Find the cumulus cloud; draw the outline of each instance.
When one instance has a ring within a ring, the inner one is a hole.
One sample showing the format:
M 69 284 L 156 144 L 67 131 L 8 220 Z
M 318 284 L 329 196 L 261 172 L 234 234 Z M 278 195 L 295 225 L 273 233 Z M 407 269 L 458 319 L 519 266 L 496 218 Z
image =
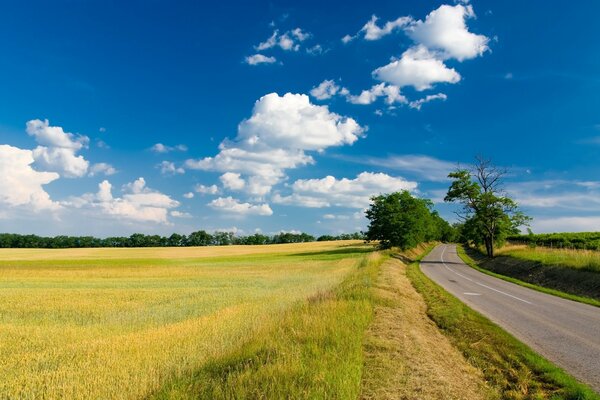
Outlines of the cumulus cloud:
M 183 144 L 179 144 L 174 146 L 168 146 L 161 143 L 156 143 L 149 149 L 153 152 L 160 154 L 167 153 L 175 151 L 179 151 L 184 152 L 188 150 L 187 146 Z
M 280 35 L 279 30 L 275 30 L 271 36 L 266 40 L 258 44 L 255 48 L 258 51 L 263 51 L 274 47 L 278 47 L 286 51 L 298 51 L 300 48 L 300 43 L 311 37 L 310 33 L 304 31 L 299 27 L 281 34 Z
M 433 53 L 423 46 L 419 45 L 406 50 L 402 55 L 400 59 L 392 61 L 388 64 L 373 71 L 373 77 L 381 81 L 386 82 L 399 87 L 412 86 L 419 91 L 430 89 L 435 83 L 456 83 L 460 81 L 461 77 L 459 73 L 453 68 L 449 68 Z
M 59 178 L 58 173 L 52 172 L 39 172 L 30 167 L 34 162 L 33 151 L 22 149 L 8 145 L 0 145 L 0 204 L 11 207 L 24 206 L 34 211 L 47 210 L 57 210 L 61 206 L 56 202 L 52 201 L 49 195 L 43 188 L 43 186 Z
M 192 199 L 194 197 L 194 193 L 192 192 L 188 192 L 184 194 L 183 193 L 183 197 L 187 199 Z
M 220 197 L 208 203 L 208 206 L 216 210 L 222 211 L 224 212 L 242 215 L 252 215 L 269 216 L 274 213 L 268 204 L 257 204 L 243 203 L 238 200 L 231 197 Z
M 406 97 L 400 93 L 400 87 L 392 85 L 387 85 L 384 83 L 373 85 L 370 89 L 364 90 L 358 95 L 347 95 L 347 101 L 353 104 L 357 104 L 366 105 L 371 104 L 376 101 L 380 97 L 384 97 L 386 103 L 390 105 L 396 103 L 407 103 Z
M 272 93 L 260 98 L 255 104 L 252 116 L 239 124 L 237 137 L 233 141 L 225 140 L 219 146 L 220 151 L 216 156 L 195 160 L 186 160 L 187 168 L 225 172 L 232 172 L 248 176 L 246 190 L 250 194 L 262 196 L 270 192 L 271 188 L 285 177 L 285 170 L 313 163 L 314 159 L 306 151 L 322 151 L 329 147 L 354 143 L 366 130 L 353 119 L 330 112 L 327 106 L 312 105 L 307 95 L 287 93 L 283 96 Z
M 443 5 L 429 14 L 424 21 L 416 21 L 407 27 L 407 34 L 416 42 L 422 44 L 430 49 L 439 50 L 444 58 L 453 58 L 461 61 L 481 56 L 485 51 L 489 50 L 488 44 L 489 40 L 486 36 L 475 34 L 469 31 L 466 25 L 466 19 L 475 18 L 475 14 L 471 5 L 465 4 L 458 4 L 453 6 L 447 5 Z
M 377 166 L 399 171 L 407 172 L 413 174 L 421 179 L 442 182 L 448 180 L 448 174 L 457 168 L 457 164 L 452 162 L 447 161 L 424 155 L 410 155 L 392 155 L 385 158 L 371 157 L 345 157 L 346 160 L 362 164 Z
M 81 156 L 76 156 L 77 152 L 88 145 L 90 139 L 86 136 L 76 135 L 64 131 L 62 127 L 56 126 L 50 126 L 48 120 L 43 120 L 36 119 L 26 122 L 26 130 L 29 135 L 34 137 L 39 145 L 33 151 L 33 157 L 37 165 L 45 170 L 56 172 L 66 177 L 72 178 L 84 176 L 87 172 L 90 163 Z
M 400 177 L 395 177 L 382 173 L 362 172 L 353 179 L 344 178 L 340 179 L 330 176 L 320 179 L 296 180 L 292 186 L 292 194 L 288 196 L 277 195 L 272 198 L 275 203 L 320 208 L 334 206 L 363 209 L 369 205 L 370 197 L 383 193 L 389 193 L 404 190 L 414 191 L 417 187 L 417 183 L 406 180 Z
M 114 197 L 112 193 L 112 184 L 107 180 L 102 181 L 98 186 L 98 193 L 88 193 L 78 198 L 72 199 L 70 204 L 79 208 L 86 208 L 94 210 L 99 210 L 102 214 L 128 221 L 167 224 L 169 223 L 168 218 L 170 210 L 179 206 L 179 202 L 167 195 L 146 187 L 145 179 L 141 177 L 136 180 L 128 184 L 123 186 L 124 194 L 120 197 Z
M 181 167 L 177 167 L 173 162 L 167 161 L 162 161 L 161 163 L 157 165 L 157 168 L 159 168 L 161 172 L 161 174 L 166 175 L 170 175 L 183 174 L 185 173 L 185 169 Z
M 224 188 L 234 190 L 240 190 L 244 188 L 246 183 L 244 179 L 242 178 L 240 173 L 227 172 L 219 177 L 222 183 Z
M 106 176 L 114 175 L 117 171 L 113 166 L 107 163 L 96 163 L 91 166 L 89 170 L 89 176 L 93 176 L 97 175 L 102 174 Z
M 412 100 L 409 104 L 410 107 L 415 109 L 420 110 L 423 104 L 427 103 L 434 100 L 441 100 L 445 101 L 447 99 L 447 95 L 443 93 L 440 93 L 432 95 L 427 95 L 426 97 L 413 101 Z
M 245 57 L 245 63 L 250 64 L 248 65 L 270 64 L 274 63 L 277 61 L 275 57 L 271 56 L 267 56 L 258 53 L 253 55 Z
M 206 185 L 201 184 L 197 184 L 194 188 L 195 192 L 199 193 L 200 194 L 207 194 L 212 195 L 219 194 L 220 192 L 219 188 L 215 185 L 206 186 Z
M 334 96 L 340 92 L 345 91 L 345 89 L 336 84 L 333 80 L 323 80 L 318 86 L 311 88 L 310 95 L 319 100 L 324 100 L 329 99 Z
M 369 21 L 368 21 L 359 32 L 364 34 L 364 38 L 371 41 L 378 40 L 385 36 L 390 35 L 393 31 L 401 29 L 409 25 L 413 20 L 411 17 L 407 16 L 400 17 L 395 20 L 386 22 L 382 27 L 377 25 L 378 18 L 374 14 Z

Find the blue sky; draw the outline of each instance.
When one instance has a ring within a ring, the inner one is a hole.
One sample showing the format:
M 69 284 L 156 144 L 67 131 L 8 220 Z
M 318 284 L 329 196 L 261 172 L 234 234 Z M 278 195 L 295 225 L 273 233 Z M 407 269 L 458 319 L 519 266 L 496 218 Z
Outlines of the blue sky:
M 459 164 L 467 166 L 478 153 L 511 170 L 505 186 L 533 219 L 534 232 L 596 230 L 600 227 L 600 67 L 597 16 L 600 4 L 589 0 L 571 8 L 557 2 L 428 1 L 333 2 L 237 2 L 222 4 L 176 1 L 115 2 L 93 1 L 4 2 L 0 14 L 0 231 L 53 235 L 60 234 L 125 235 L 137 232 L 164 234 L 197 230 L 234 230 L 241 234 L 304 231 L 316 234 L 350 232 L 366 228 L 363 212 L 371 195 L 402 189 L 433 199 L 444 217 L 453 220 L 455 207 L 441 202 L 449 183 L 444 176 Z

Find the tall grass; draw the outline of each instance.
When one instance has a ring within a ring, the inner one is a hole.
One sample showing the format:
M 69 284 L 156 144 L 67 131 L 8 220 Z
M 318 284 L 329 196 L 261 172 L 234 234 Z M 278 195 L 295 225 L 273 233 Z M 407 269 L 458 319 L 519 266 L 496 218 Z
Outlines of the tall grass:
M 525 260 L 538 262 L 545 265 L 557 265 L 594 272 L 600 272 L 600 252 L 593 250 L 560 249 L 543 247 L 532 247 L 524 245 L 508 245 L 497 250 L 497 255 L 504 255 Z
M 244 255 L 227 254 L 213 255 L 205 248 L 200 255 L 192 249 L 168 249 L 173 257 L 166 257 L 166 250 L 106 249 L 106 258 L 99 249 L 91 253 L 67 250 L 25 253 L 7 251 L 0 254 L 0 398 L 36 399 L 55 398 L 83 399 L 98 398 L 125 399 L 145 397 L 163 388 L 167 383 L 217 362 L 274 325 L 289 308 L 312 296 L 330 291 L 356 269 L 356 260 L 372 249 L 368 246 L 331 243 L 288 246 L 261 246 L 262 253 L 249 248 Z
M 151 397 L 158 399 L 355 399 L 359 393 L 363 362 L 363 342 L 364 332 L 372 318 L 373 309 L 371 288 L 378 274 L 379 266 L 384 258 L 378 252 L 359 260 L 356 268 L 344 279 L 338 287 L 316 293 L 289 311 L 278 321 L 260 333 L 240 348 L 236 349 L 190 373 L 173 380 Z

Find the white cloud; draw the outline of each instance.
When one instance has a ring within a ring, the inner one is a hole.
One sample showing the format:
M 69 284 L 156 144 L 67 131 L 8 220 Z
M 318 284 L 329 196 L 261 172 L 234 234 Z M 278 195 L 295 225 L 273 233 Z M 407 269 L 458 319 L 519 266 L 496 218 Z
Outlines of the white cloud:
M 442 182 L 448 180 L 448 174 L 457 168 L 457 164 L 452 162 L 442 160 L 432 157 L 424 155 L 393 155 L 386 158 L 368 157 L 351 157 L 346 159 L 357 163 L 387 168 L 400 171 L 409 172 L 423 179 L 430 181 L 437 181 Z
M 372 41 L 381 39 L 381 38 L 390 34 L 395 30 L 404 28 L 410 24 L 414 20 L 410 17 L 400 17 L 393 21 L 389 21 L 384 24 L 383 27 L 378 27 L 377 22 L 378 18 L 374 15 L 373 15 L 370 20 L 366 23 L 360 31 L 360 33 L 363 33 L 366 40 Z
M 408 35 L 416 42 L 424 45 L 430 49 L 442 51 L 444 58 L 454 58 L 460 61 L 473 58 L 480 56 L 489 49 L 488 45 L 489 39 L 483 35 L 479 35 L 469 32 L 465 22 L 466 19 L 475 17 L 472 5 L 458 4 L 453 6 L 447 5 L 443 5 L 429 14 L 424 21 L 416 21 L 407 28 Z
M 245 62 L 250 65 L 269 64 L 275 63 L 277 61 L 275 57 L 262 55 L 258 53 L 253 55 L 245 57 Z
M 234 141 L 226 140 L 219 145 L 220 152 L 215 156 L 197 160 L 186 160 L 186 167 L 193 169 L 208 170 L 244 174 L 248 176 L 246 190 L 253 195 L 262 196 L 268 193 L 272 187 L 285 177 L 285 170 L 313 163 L 314 159 L 306 151 L 322 151 L 329 147 L 354 143 L 366 130 L 353 119 L 330 112 L 327 106 L 312 105 L 307 95 L 287 93 L 283 96 L 272 93 L 260 98 L 255 104 L 252 116 L 239 124 L 237 137 Z
M 345 44 L 346 44 L 355 39 L 357 37 L 355 36 L 348 35 L 348 34 L 343 37 L 342 37 L 341 41 Z
M 312 88 L 309 94 L 319 100 L 324 100 L 329 99 L 337 94 L 342 88 L 338 85 L 332 80 L 324 80 L 317 86 Z
M 188 150 L 187 146 L 183 144 L 179 144 L 174 146 L 168 146 L 161 143 L 156 143 L 149 149 L 152 151 L 159 154 L 172 152 L 175 151 L 179 151 L 184 152 Z
M 324 53 L 328 51 L 319 44 L 315 44 L 315 45 L 306 49 L 306 52 L 311 55 L 319 55 Z
M 204 194 L 208 194 L 213 195 L 218 194 L 220 193 L 219 188 L 215 185 L 206 186 L 201 184 L 199 184 L 194 187 L 194 189 L 197 193 Z
M 26 122 L 26 130 L 29 135 L 34 137 L 39 145 L 33 151 L 33 157 L 37 165 L 46 170 L 56 172 L 66 177 L 79 177 L 83 176 L 87 173 L 89 162 L 82 156 L 77 156 L 76 152 L 87 146 L 90 139 L 86 136 L 76 135 L 64 131 L 62 127 L 54 126 L 50 126 L 48 120 L 43 121 L 37 119 Z
M 192 192 L 188 192 L 183 195 L 184 198 L 188 199 L 192 199 L 194 197 L 194 193 Z
M 181 218 L 192 218 L 192 216 L 190 213 L 177 211 L 178 210 L 174 210 L 170 212 L 170 214 L 172 217 Z
M 280 204 L 292 204 L 307 207 L 318 207 L 316 208 L 335 206 L 351 208 L 364 208 L 368 206 L 371 197 L 383 193 L 389 193 L 404 190 L 414 191 L 417 187 L 417 183 L 406 180 L 400 177 L 395 177 L 382 173 L 361 172 L 355 179 L 343 178 L 339 180 L 332 176 L 319 179 L 297 180 L 292 186 L 293 193 L 289 196 L 274 196 L 273 201 Z
M 279 47 L 286 51 L 298 51 L 300 48 L 300 43 L 312 36 L 310 33 L 304 31 L 300 28 L 296 28 L 279 35 L 279 30 L 275 30 L 269 38 L 255 47 L 256 51 L 261 51 L 273 48 L 274 47 Z
M 240 190 L 244 188 L 246 184 L 245 180 L 241 178 L 241 174 L 239 173 L 227 172 L 220 176 L 220 179 L 222 183 L 224 188 L 234 190 Z
M 373 71 L 373 76 L 380 81 L 386 82 L 399 87 L 411 86 L 420 91 L 431 88 L 436 83 L 457 83 L 462 78 L 455 69 L 446 67 L 446 65 L 424 46 L 415 46 L 405 51 L 399 60 L 395 60 L 388 64 Z
M 164 194 L 146 187 L 146 181 L 142 178 L 135 179 L 135 181 L 123 186 L 125 193 L 122 197 L 113 197 L 112 192 L 112 186 L 110 182 L 106 180 L 102 181 L 98 186 L 98 192 L 95 194 L 87 194 L 81 197 L 84 201 L 83 206 L 99 209 L 102 213 L 116 218 L 139 222 L 147 222 L 165 224 L 169 223 L 168 218 L 169 210 L 179 206 L 179 202 Z
M 207 204 L 212 208 L 220 211 L 243 215 L 252 215 L 269 216 L 273 214 L 273 212 L 269 205 L 265 203 L 256 205 L 248 203 L 242 203 L 238 200 L 231 197 L 223 198 L 222 197 L 215 199 Z
M 114 175 L 117 171 L 113 166 L 107 163 L 96 163 L 91 166 L 89 170 L 89 176 L 94 176 L 99 174 L 103 174 L 106 176 Z
M 594 215 L 596 216 L 574 217 L 562 217 L 540 218 L 535 218 L 531 224 L 533 231 L 537 233 L 571 232 L 588 232 L 597 231 L 600 224 L 600 215 Z
M 434 100 L 441 100 L 445 101 L 447 99 L 447 95 L 443 93 L 440 93 L 432 95 L 427 95 L 426 97 L 413 101 L 412 100 L 409 104 L 410 107 L 415 109 L 420 110 L 423 104 L 427 103 Z
M 373 85 L 370 89 L 364 90 L 358 96 L 348 94 L 347 97 L 348 103 L 366 105 L 374 103 L 379 97 L 385 97 L 385 101 L 387 104 L 400 103 L 407 103 L 406 97 L 401 94 L 399 87 L 392 85 L 387 85 L 384 83 Z
M 93 210 L 99 210 L 102 214 L 123 220 L 137 222 L 150 223 L 169 224 L 168 216 L 171 209 L 178 207 L 180 203 L 167 195 L 146 187 L 145 179 L 141 177 L 134 181 L 123 186 L 124 193 L 121 198 L 112 196 L 112 184 L 106 179 L 99 184 L 97 193 L 87 193 L 80 197 L 71 199 L 70 205 L 79 208 L 85 208 Z
M 156 166 L 158 167 L 163 175 L 168 175 L 183 174 L 185 173 L 185 169 L 181 167 L 177 167 L 173 162 L 167 161 L 162 161 L 161 163 Z
M 33 151 L 22 149 L 8 145 L 0 145 L 0 203 L 10 207 L 25 206 L 35 211 L 46 210 L 56 210 L 60 208 L 59 204 L 51 200 L 49 194 L 41 187 L 59 178 L 58 174 L 54 172 L 39 172 L 30 167 L 34 162 Z

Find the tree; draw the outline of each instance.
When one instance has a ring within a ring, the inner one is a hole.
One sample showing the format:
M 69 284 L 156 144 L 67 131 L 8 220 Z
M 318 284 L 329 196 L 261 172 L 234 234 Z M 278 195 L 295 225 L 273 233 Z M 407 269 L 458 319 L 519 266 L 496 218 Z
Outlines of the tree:
M 439 240 L 438 227 L 431 210 L 433 204 L 428 200 L 415 198 L 407 190 L 373 197 L 371 204 L 365 215 L 370 221 L 366 237 L 368 241 L 378 240 L 382 248 L 399 247 L 404 250 L 415 247 L 421 243 L 431 240 Z
M 507 236 L 519 231 L 519 226 L 527 225 L 531 218 L 524 215 L 519 209 L 517 203 L 506 195 L 502 187 L 503 181 L 506 171 L 496 167 L 488 160 L 477 156 L 475 166 L 470 170 L 460 168 L 448 175 L 453 180 L 444 200 L 448 202 L 456 202 L 462 204 L 462 209 L 458 214 L 464 223 L 461 227 L 461 236 L 477 245 L 485 244 L 487 257 L 494 258 L 494 245 L 503 243 Z

